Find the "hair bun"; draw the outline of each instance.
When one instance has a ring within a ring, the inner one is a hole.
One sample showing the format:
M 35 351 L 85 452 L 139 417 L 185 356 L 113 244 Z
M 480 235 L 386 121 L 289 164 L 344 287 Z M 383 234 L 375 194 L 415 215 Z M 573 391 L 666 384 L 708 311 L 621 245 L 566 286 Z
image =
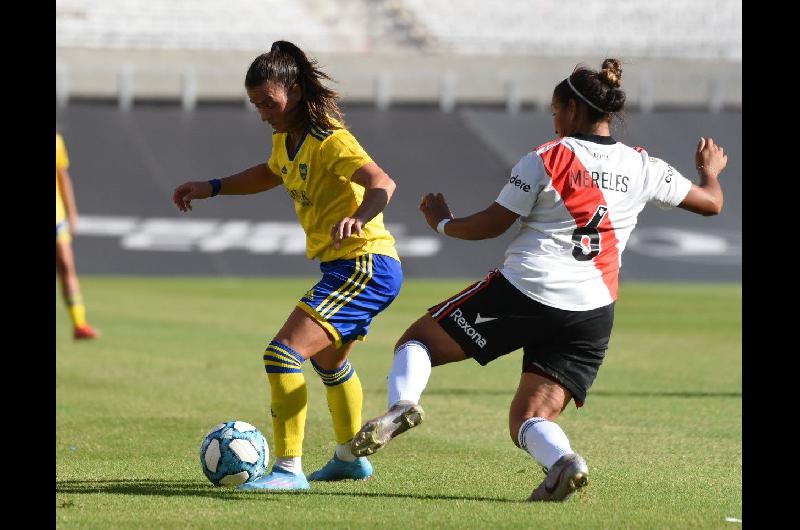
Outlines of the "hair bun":
M 619 60 L 612 58 L 608 58 L 603 61 L 599 75 L 600 79 L 604 81 L 608 85 L 613 88 L 617 88 L 621 86 L 622 76 L 622 68 L 621 63 Z

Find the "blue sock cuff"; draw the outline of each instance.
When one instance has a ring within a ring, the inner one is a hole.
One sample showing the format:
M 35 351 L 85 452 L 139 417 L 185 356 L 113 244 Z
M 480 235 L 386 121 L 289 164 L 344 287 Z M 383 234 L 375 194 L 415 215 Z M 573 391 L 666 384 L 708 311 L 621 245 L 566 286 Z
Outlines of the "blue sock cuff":
M 294 350 L 281 342 L 273 340 L 269 344 L 266 349 L 263 357 L 265 364 L 265 369 L 267 373 L 302 373 L 302 364 L 305 359 Z
M 348 359 L 340 368 L 332 370 L 323 370 L 311 357 L 310 361 L 315 370 L 326 386 L 334 386 L 345 382 L 350 379 L 355 372 L 355 371 Z

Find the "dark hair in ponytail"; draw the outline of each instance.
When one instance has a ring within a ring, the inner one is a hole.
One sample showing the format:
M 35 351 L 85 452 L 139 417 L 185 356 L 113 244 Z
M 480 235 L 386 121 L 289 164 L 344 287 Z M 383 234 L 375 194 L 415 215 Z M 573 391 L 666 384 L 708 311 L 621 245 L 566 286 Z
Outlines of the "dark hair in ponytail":
M 344 116 L 338 105 L 338 93 L 322 85 L 321 79 L 333 81 L 329 76 L 316 67 L 317 61 L 308 58 L 302 50 L 289 41 L 277 41 L 272 44 L 270 51 L 259 56 L 250 65 L 245 78 L 245 88 L 252 89 L 260 86 L 265 82 L 270 81 L 280 84 L 288 90 L 294 83 L 298 83 L 302 93 L 299 105 L 298 119 L 303 126 L 315 125 L 324 129 L 339 128 L 331 119 L 335 119 L 344 127 Z
M 622 111 L 625 103 L 626 96 L 624 91 L 620 89 L 622 77 L 622 69 L 621 62 L 617 59 L 610 58 L 603 61 L 600 71 L 596 72 L 579 64 L 568 78 L 574 88 L 570 87 L 567 78 L 558 84 L 554 91 L 554 96 L 565 106 L 570 99 L 575 99 L 576 103 L 585 106 L 588 112 L 587 117 L 593 123 L 606 119 L 609 120 Z M 581 98 L 586 98 L 588 102 Z

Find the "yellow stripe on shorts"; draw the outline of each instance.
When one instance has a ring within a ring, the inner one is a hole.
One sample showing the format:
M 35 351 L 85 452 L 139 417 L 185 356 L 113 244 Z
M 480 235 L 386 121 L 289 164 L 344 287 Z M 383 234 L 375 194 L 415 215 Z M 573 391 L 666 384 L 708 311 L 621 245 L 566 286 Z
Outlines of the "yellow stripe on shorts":
M 335 308 L 329 312 L 326 316 L 328 318 L 332 317 L 334 314 L 362 292 L 372 278 L 373 272 L 373 255 L 369 253 L 367 266 L 365 274 L 365 278 L 362 283 L 358 285 L 357 289 L 356 289 L 346 296 L 345 300 Z
M 349 287 L 338 295 L 338 299 L 326 308 L 324 313 L 326 318 L 329 318 L 354 298 L 358 294 L 364 290 L 372 275 L 368 262 L 367 256 L 362 256 L 361 273 L 352 283 Z
M 338 305 L 339 301 L 345 297 L 350 292 L 354 289 L 358 288 L 359 282 L 366 273 L 366 256 L 357 256 L 354 272 L 340 287 L 329 295 L 316 309 L 323 317 L 327 318 L 326 313 Z

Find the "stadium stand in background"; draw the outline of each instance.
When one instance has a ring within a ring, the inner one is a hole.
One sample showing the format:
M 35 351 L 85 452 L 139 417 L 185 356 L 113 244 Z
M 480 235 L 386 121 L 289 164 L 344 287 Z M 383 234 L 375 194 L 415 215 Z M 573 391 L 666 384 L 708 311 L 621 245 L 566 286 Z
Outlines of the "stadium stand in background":
M 187 0 L 61 0 L 56 2 L 57 102 L 62 108 L 72 98 L 113 98 L 126 110 L 137 100 L 163 99 L 179 101 L 190 111 L 200 100 L 243 100 L 242 74 L 252 58 L 278 39 L 292 40 L 318 58 L 339 82 L 340 93 L 350 102 L 365 102 L 384 109 L 395 103 L 436 103 L 446 112 L 461 104 L 503 104 L 513 114 L 526 105 L 546 107 L 556 78 L 582 60 L 592 65 L 606 56 L 620 56 L 627 61 L 626 84 L 631 104 L 647 111 L 657 107 L 741 108 L 742 3 L 723 0 L 606 1 L 602 0 L 299 0 L 288 2 L 273 0 Z
M 626 251 L 623 281 L 740 281 L 742 238 L 742 3 L 714 0 L 87 0 L 56 1 L 57 122 L 67 140 L 80 183 L 81 222 L 75 243 L 83 274 L 250 275 L 316 275 L 318 266 L 305 258 L 303 238 L 290 201 L 281 192 L 234 200 L 203 202 L 191 216 L 180 216 L 169 199 L 175 185 L 189 178 L 205 179 L 225 175 L 265 156 L 270 134 L 247 99 L 243 77 L 252 60 L 277 40 L 294 41 L 336 79 L 348 123 L 370 154 L 400 183 L 386 214 L 408 277 L 479 277 L 495 267 L 513 233 L 482 242 L 479 254 L 471 244 L 433 234 L 418 211 L 419 197 L 430 191 L 444 192 L 456 212 L 479 211 L 500 188 L 519 157 L 554 134 L 549 108 L 553 89 L 579 61 L 597 69 L 606 56 L 623 58 L 627 113 L 613 135 L 629 145 L 642 145 L 686 175 L 693 176 L 693 150 L 700 135 L 713 135 L 731 156 L 724 178 L 725 212 L 700 224 L 692 216 L 646 207 Z

